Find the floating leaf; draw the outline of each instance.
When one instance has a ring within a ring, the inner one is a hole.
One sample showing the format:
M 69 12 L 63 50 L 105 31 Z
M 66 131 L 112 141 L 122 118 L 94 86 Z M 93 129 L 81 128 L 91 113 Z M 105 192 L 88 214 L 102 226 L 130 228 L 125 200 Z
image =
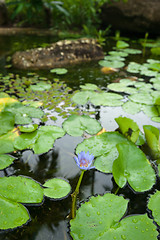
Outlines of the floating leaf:
M 64 129 L 69 135 L 74 136 L 79 136 L 83 135 L 84 131 L 85 131 L 90 134 L 92 134 L 92 135 L 97 133 L 102 129 L 101 125 L 97 120 L 90 117 L 86 115 L 82 115 L 80 116 L 76 115 L 72 115 L 68 117 L 68 119 L 63 122 L 63 127 Z
M 8 132 L 8 133 L 1 136 L 0 139 L 0 154 L 13 152 L 15 150 L 13 145 L 14 141 L 18 136 L 19 134 L 16 128 L 14 129 L 10 132 Z
M 98 239 L 104 240 L 109 239 L 107 240 L 115 239 L 119 240 L 124 239 L 135 239 L 139 240 L 143 238 L 146 240 L 154 239 L 155 240 L 157 239 L 158 232 L 156 231 L 156 227 L 153 223 L 152 220 L 148 218 L 147 214 L 143 215 L 137 215 L 129 216 L 125 218 L 122 218 L 126 212 L 127 206 L 128 201 L 121 196 L 118 196 L 108 193 L 103 196 L 91 197 L 89 201 L 81 205 L 81 207 L 77 210 L 76 217 L 70 221 L 70 225 L 71 235 L 74 240 L 85 239 L 89 240 Z
M 143 106 L 142 104 L 141 109 L 148 117 L 158 117 L 159 115 L 158 110 L 156 106 L 144 105 Z
M 61 74 L 65 74 L 69 71 L 67 69 L 63 68 L 55 68 L 50 70 L 51 73 L 55 73 L 61 75 Z
M 135 114 L 141 111 L 141 104 L 130 101 L 128 101 L 124 103 L 123 106 L 123 110 L 128 113 L 131 114 Z
M 90 96 L 89 101 L 90 99 L 90 102 L 96 106 L 102 105 L 105 106 L 120 106 L 124 103 L 121 101 L 119 101 L 123 99 L 123 98 L 120 94 L 114 93 L 102 92 L 104 93 L 95 93 L 91 95 Z
M 123 52 L 130 54 L 141 54 L 142 52 L 142 51 L 138 49 L 127 48 L 122 50 L 125 51 Z
M 32 147 L 35 153 L 37 154 L 41 154 L 45 152 L 47 152 L 52 148 L 54 143 L 56 139 L 61 137 L 65 134 L 64 130 L 60 127 L 56 126 L 42 126 L 38 129 L 37 133 L 37 137 L 36 140 L 33 144 Z
M 118 68 L 121 68 L 125 66 L 124 62 L 115 60 L 115 61 L 100 60 L 99 63 L 102 67 Z
M 38 128 L 38 124 L 32 124 L 34 125 L 20 126 L 18 127 L 21 132 L 32 132 L 36 130 Z
M 117 40 L 116 47 L 116 48 L 121 49 L 123 49 L 129 47 L 129 44 L 124 41 L 120 40 L 118 42 Z
M 25 114 L 21 113 L 16 113 L 15 118 L 15 123 L 18 124 L 29 124 L 33 121 L 32 120 L 29 116 L 26 115 L 28 114 L 23 113 Z
M 80 91 L 82 92 L 78 92 L 73 95 L 72 100 L 76 103 L 82 105 L 86 104 L 89 100 L 90 96 L 92 95 L 92 91 Z M 94 91 L 93 93 L 95 93 Z
M 14 162 L 15 157 L 11 156 L 12 155 L 0 154 L 0 170 L 1 170 L 7 167 L 11 164 L 12 164 L 13 160 Z
M 124 187 L 127 182 L 128 180 L 128 182 L 133 189 L 137 192 L 143 192 L 148 190 L 155 184 L 156 178 L 154 170 L 153 170 L 151 165 L 147 159 L 144 153 L 132 143 L 122 143 L 117 145 L 117 147 L 119 154 L 118 158 L 113 162 L 113 166 L 112 170 L 115 181 L 120 188 Z
M 12 229 L 21 226 L 27 222 L 28 220 L 29 222 L 30 217 L 27 210 L 23 205 L 5 198 L 6 197 L 4 197 L 0 195 L 0 211 L 1 215 L 0 222 L 0 229 L 3 230 Z
M 33 179 L 21 176 L 15 177 L 17 176 L 12 176 L 8 177 L 4 177 L 0 178 L 0 196 L 2 196 L 6 198 L 16 202 L 27 203 L 41 203 L 43 199 L 43 189 L 39 186 L 41 185 L 33 180 Z
M 109 51 L 108 53 L 111 55 L 116 56 L 127 57 L 128 55 L 129 54 L 121 51 Z
M 94 162 L 94 165 L 96 168 L 98 170 L 105 173 L 112 173 L 112 166 L 115 159 L 117 159 L 118 155 L 118 152 L 116 147 L 113 147 L 113 149 L 111 149 L 111 151 L 96 158 Z
M 158 128 L 155 127 L 151 125 L 144 125 L 143 127 L 145 135 L 146 140 L 148 145 L 151 149 L 151 150 L 155 152 L 159 152 L 160 151 L 159 140 L 159 132 Z
M 49 84 L 44 82 L 40 82 L 35 85 L 30 85 L 30 89 L 34 91 L 43 91 L 47 90 L 51 88 L 51 84 Z
M 152 216 L 154 217 L 154 221 L 159 225 L 160 225 L 160 208 L 159 204 L 160 200 L 160 191 L 157 190 L 155 194 L 154 192 L 154 195 L 151 195 L 148 203 L 148 207 L 152 212 Z
M 80 88 L 84 90 L 93 90 L 91 91 L 97 90 L 101 90 L 96 86 L 98 85 L 87 83 L 84 85 L 80 85 Z
M 105 132 L 100 135 L 91 137 L 89 139 L 85 139 L 82 143 L 78 144 L 76 150 L 76 154 L 80 153 L 82 151 L 88 152 L 88 151 L 94 155 L 96 157 L 104 154 L 109 152 L 119 143 L 126 142 L 128 141 L 124 136 L 117 132 Z
M 14 114 L 13 114 L 9 112 L 0 112 L 0 135 L 4 134 L 13 129 L 14 128 L 15 118 Z
M 148 93 L 143 92 L 143 93 L 134 94 L 129 96 L 128 98 L 134 102 L 141 103 L 149 105 L 153 105 L 153 100 L 152 96 Z
M 139 134 L 140 130 L 138 126 L 132 119 L 125 117 L 117 117 L 119 118 L 115 118 L 115 120 L 119 126 L 119 129 L 122 134 L 131 141 L 135 143 L 138 139 Z
M 59 178 L 54 178 L 52 179 L 51 179 L 45 182 L 45 184 L 43 184 L 44 190 L 44 195 L 50 198 L 57 199 L 62 199 L 66 197 L 67 197 L 71 190 L 71 188 L 70 184 L 66 180 Z
M 26 149 L 31 147 L 33 143 L 35 143 L 37 136 L 37 131 L 33 131 L 35 132 L 21 134 L 21 135 L 16 138 L 14 142 L 14 147 L 17 149 L 21 150 Z

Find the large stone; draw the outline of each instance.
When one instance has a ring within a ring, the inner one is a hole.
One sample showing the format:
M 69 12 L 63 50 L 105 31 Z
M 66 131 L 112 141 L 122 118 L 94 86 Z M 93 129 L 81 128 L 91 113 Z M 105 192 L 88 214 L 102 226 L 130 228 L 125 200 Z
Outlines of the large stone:
M 111 24 L 114 29 L 121 30 L 126 32 L 133 32 L 144 33 L 148 32 L 156 35 L 160 34 L 160 0 L 130 0 L 126 3 L 121 0 L 120 2 L 105 3 L 102 8 L 102 16 L 101 14 L 102 21 L 104 26 L 108 26 L 108 24 Z
M 5 3 L 5 1 L 4 0 L 0 0 L 0 26 L 2 26 L 6 24 L 8 20 L 7 19 L 7 9 Z
M 59 41 L 50 45 L 49 47 L 43 48 L 38 48 L 25 51 L 17 52 L 12 56 L 12 62 L 15 67 L 23 69 L 48 69 L 57 67 L 61 67 L 69 64 L 73 64 L 83 62 L 102 59 L 104 56 L 103 50 L 102 49 L 95 39 L 91 39 L 83 38 L 82 39 L 74 40 L 65 40 Z

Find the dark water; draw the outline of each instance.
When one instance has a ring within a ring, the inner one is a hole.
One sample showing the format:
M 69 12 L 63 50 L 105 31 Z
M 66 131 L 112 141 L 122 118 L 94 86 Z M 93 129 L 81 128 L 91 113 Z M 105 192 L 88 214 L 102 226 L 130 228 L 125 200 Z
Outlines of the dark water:
M 39 155 L 33 154 L 33 152 L 28 150 L 14 154 L 17 158 L 14 164 L 9 167 L 4 171 L 0 171 L 0 177 L 15 175 L 22 175 L 31 177 L 42 184 L 48 179 L 55 177 L 62 177 L 68 179 L 72 187 L 72 191 L 74 191 L 80 172 L 72 156 L 78 143 L 84 140 L 80 137 L 73 137 L 66 135 L 55 142 L 54 148 L 45 154 Z M 26 205 L 31 217 L 31 221 L 26 225 L 13 231 L 3 232 L 0 233 L 0 240 L 67 240 L 71 239 L 69 233 L 69 222 L 67 216 L 69 215 L 71 206 L 71 196 L 61 201 L 55 201 L 45 198 L 43 204 L 40 206 L 32 206 Z M 94 62 L 71 66 L 67 66 L 68 74 L 60 77 L 64 82 L 73 89 L 79 89 L 79 85 L 87 83 L 92 83 L 97 84 L 100 88 L 105 89 L 109 83 L 120 77 L 118 73 L 107 75 L 102 74 L 98 62 L 92 61 Z M 5 68 L 6 62 L 6 57 L 11 55 L 18 50 L 22 50 L 39 46 L 43 43 L 49 43 L 58 40 L 50 36 L 29 36 L 20 35 L 16 36 L 0 36 L 0 69 L 1 73 L 6 74 L 12 72 L 25 76 L 28 71 L 21 71 L 17 69 L 12 69 L 10 70 Z M 99 194 L 103 194 L 106 192 L 114 192 L 117 187 L 113 179 L 111 174 L 104 174 L 94 170 L 86 172 L 84 176 L 80 190 L 79 201 L 83 201 L 92 195 Z M 142 125 L 149 124 L 159 127 L 159 124 L 153 122 L 145 115 L 141 112 L 135 115 L 131 115 L 124 112 L 121 107 L 117 107 L 113 108 L 109 107 L 101 107 L 94 109 L 96 112 L 96 119 L 98 119 L 104 128 L 108 130 L 114 130 L 118 127 L 114 119 L 120 115 L 129 117 L 136 121 L 142 131 Z M 146 212 L 146 204 L 148 193 L 136 194 L 127 186 L 120 190 L 118 194 L 122 194 L 125 198 L 130 199 L 130 202 L 127 214 L 142 214 Z M 37 72 L 40 76 L 44 76 L 51 80 L 54 78 L 47 70 Z M 106 44 L 106 49 L 110 49 L 114 43 L 112 41 Z M 57 123 L 60 127 L 62 119 L 58 119 Z M 140 61 L 143 61 L 142 57 L 138 57 Z M 157 181 L 156 189 L 160 185 Z M 121 73 L 123 78 L 124 73 Z

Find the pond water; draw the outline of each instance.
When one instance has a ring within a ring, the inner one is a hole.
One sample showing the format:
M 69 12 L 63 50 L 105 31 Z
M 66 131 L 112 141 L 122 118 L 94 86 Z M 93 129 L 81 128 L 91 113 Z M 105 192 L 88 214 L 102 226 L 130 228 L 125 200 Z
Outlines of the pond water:
M 83 141 L 83 137 L 74 137 L 67 134 L 63 137 L 56 140 L 53 149 L 46 153 L 42 154 L 34 154 L 32 150 L 28 150 L 20 151 L 14 154 L 17 158 L 13 164 L 4 170 L 0 170 L 0 177 L 16 175 L 15 176 L 21 175 L 30 177 L 42 184 L 48 179 L 55 177 L 61 177 L 68 180 L 72 187 L 72 191 L 74 191 L 80 174 L 80 170 L 75 163 L 73 156 L 77 144 Z M 71 208 L 71 195 L 60 201 L 55 201 L 45 198 L 43 204 L 39 205 L 26 205 L 32 220 L 27 224 L 19 228 L 12 231 L 1 231 L 0 236 L 0 240 L 13 240 L 17 239 L 26 240 L 39 240 L 43 239 L 48 240 L 67 240 L 71 239 L 68 226 L 69 226 L 68 216 Z M 105 74 L 101 73 L 101 67 L 97 61 L 91 61 L 93 62 L 67 66 L 68 73 L 64 75 L 54 76 L 49 70 L 33 71 L 41 77 L 45 77 L 52 82 L 55 77 L 64 82 L 66 86 L 72 88 L 72 91 L 79 90 L 81 85 L 88 83 L 96 84 L 101 90 L 106 90 L 109 83 L 116 82 L 117 79 L 129 76 L 133 76 L 134 74 L 127 73 L 125 69 L 115 73 Z M 34 36 L 16 35 L 14 36 L 0 36 L 0 71 L 3 75 L 7 75 L 8 73 L 19 74 L 20 77 L 26 77 L 29 71 L 20 70 L 6 67 L 8 63 L 6 62 L 7 56 L 11 56 L 16 51 L 41 46 L 45 43 L 50 43 L 57 40 L 51 36 Z M 92 105 L 79 106 L 80 111 L 87 110 L 96 112 L 92 116 L 98 120 L 104 128 L 110 131 L 114 131 L 118 126 L 115 120 L 116 117 L 123 116 L 131 118 L 138 124 L 139 128 L 143 131 L 143 125 L 152 125 L 160 129 L 160 123 L 151 121 L 151 118 L 144 114 L 142 111 L 133 115 L 125 112 L 121 106 L 117 107 L 110 107 L 102 106 L 95 107 Z M 78 201 L 82 201 L 88 199 L 90 195 L 102 194 L 109 192 L 115 192 L 117 186 L 113 178 L 112 174 L 107 174 L 94 170 L 92 170 L 85 173 L 80 190 Z M 129 206 L 126 215 L 136 214 L 142 214 L 146 212 L 146 208 L 148 193 L 135 193 L 128 185 L 119 191 L 117 195 L 121 195 L 130 200 Z M 149 57 L 149 50 L 144 58 L 142 55 L 133 55 L 128 57 L 127 62 L 136 61 L 142 63 Z M 56 115 L 57 119 L 53 121 L 46 122 L 47 126 L 55 124 L 60 127 L 64 119 L 60 116 Z M 115 41 L 111 39 L 106 41 L 105 51 L 111 51 L 115 45 Z M 141 45 L 134 42 L 130 42 L 132 47 L 142 49 Z M 155 189 L 160 189 L 158 179 Z M 149 77 L 145 77 L 147 82 Z M 121 94 L 125 97 L 125 92 Z M 153 188 L 150 193 L 154 192 Z

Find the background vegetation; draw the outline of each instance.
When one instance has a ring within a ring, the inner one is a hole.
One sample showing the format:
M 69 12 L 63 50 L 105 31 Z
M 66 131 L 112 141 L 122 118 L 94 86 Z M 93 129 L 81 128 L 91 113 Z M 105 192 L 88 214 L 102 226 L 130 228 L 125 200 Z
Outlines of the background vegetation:
M 89 28 L 91 32 L 92 31 L 99 27 L 101 22 L 99 17 L 101 10 L 102 5 L 107 2 L 109 3 L 114 1 L 114 2 L 119 0 L 65 0 L 61 1 L 43 0 L 16 0 L 18 1 L 10 0 L 6 0 L 6 4 L 7 4 L 10 22 L 15 24 L 19 26 L 29 26 L 52 27 L 55 29 L 68 29 L 72 30 L 79 29 L 79 30 L 84 29 L 86 32 Z

